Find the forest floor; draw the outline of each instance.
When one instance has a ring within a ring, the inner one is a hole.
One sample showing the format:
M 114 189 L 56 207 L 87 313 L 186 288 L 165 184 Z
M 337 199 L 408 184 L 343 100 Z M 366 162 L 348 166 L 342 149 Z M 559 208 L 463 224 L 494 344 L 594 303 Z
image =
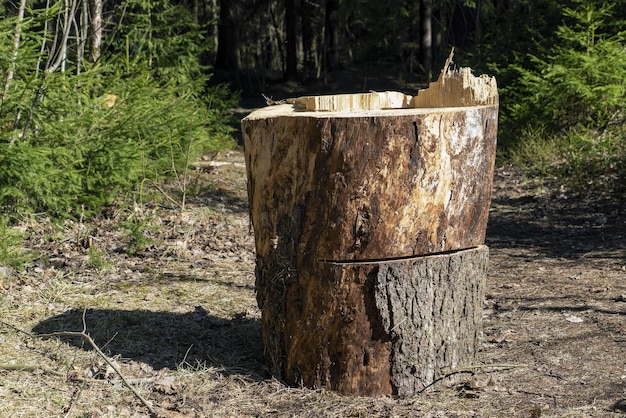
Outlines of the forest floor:
M 456 387 L 435 386 L 432 390 L 410 398 L 341 396 L 328 391 L 287 387 L 269 376 L 264 365 L 259 313 L 254 292 L 254 241 L 248 218 L 244 159 L 239 150 L 217 155 L 214 164 L 190 173 L 184 210 L 171 203 L 183 197 L 175 187 L 165 190 L 173 200 L 164 199 L 159 205 L 137 203 L 125 208 L 119 207 L 92 221 L 54 225 L 42 217 L 32 216 L 22 226 L 38 259 L 25 272 L 0 275 L 0 417 L 148 417 L 148 409 L 130 389 L 131 385 L 161 417 L 617 417 L 626 415 L 626 209 L 610 197 L 577 195 L 554 180 L 529 179 L 524 173 L 507 167 L 497 167 L 487 240 L 491 252 L 479 364 L 509 366 L 477 369 Z M 99 355 L 84 337 L 62 333 L 86 331 L 107 358 Z

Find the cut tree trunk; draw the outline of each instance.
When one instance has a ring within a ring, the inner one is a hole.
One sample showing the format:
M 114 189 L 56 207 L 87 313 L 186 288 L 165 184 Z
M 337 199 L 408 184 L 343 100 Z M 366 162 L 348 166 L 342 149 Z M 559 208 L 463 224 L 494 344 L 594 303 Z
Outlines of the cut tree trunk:
M 488 252 L 483 245 L 490 201 L 497 131 L 497 90 L 493 78 L 474 78 L 467 68 L 452 73 L 445 69 L 437 83 L 413 97 L 394 92 L 300 98 L 255 111 L 242 121 L 246 160 L 251 221 L 254 227 L 257 257 L 256 276 L 257 299 L 262 312 L 262 330 L 270 372 L 290 384 L 333 389 L 350 395 L 414 394 L 444 377 L 445 371 L 474 364 L 478 344 Z M 451 95 L 458 104 L 445 98 Z

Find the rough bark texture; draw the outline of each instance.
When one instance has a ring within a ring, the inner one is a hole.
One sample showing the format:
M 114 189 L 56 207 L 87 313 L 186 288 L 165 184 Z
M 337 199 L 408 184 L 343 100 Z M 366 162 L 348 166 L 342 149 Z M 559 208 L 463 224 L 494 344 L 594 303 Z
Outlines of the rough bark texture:
M 483 244 L 490 200 L 496 141 L 497 106 L 435 109 L 401 109 L 346 113 L 336 112 L 293 112 L 291 105 L 278 105 L 256 111 L 242 121 L 249 180 L 250 211 L 256 234 L 257 255 L 262 258 L 275 253 L 279 246 L 287 245 L 285 256 L 300 258 L 297 265 L 325 260 L 378 259 L 424 254 L 472 247 Z
M 376 277 L 374 292 L 375 304 L 381 319 L 382 329 L 391 337 L 391 382 L 395 393 L 401 396 L 415 394 L 445 377 L 450 384 L 463 375 L 453 373 L 457 368 L 475 365 L 482 324 L 482 311 L 488 256 L 486 245 L 449 254 L 436 255 L 405 262 L 381 264 L 375 271 Z
M 472 249 L 438 255 L 375 263 L 340 263 L 320 265 L 315 277 L 307 271 L 300 274 L 297 282 L 288 286 L 283 298 L 271 291 L 261 293 L 270 306 L 285 306 L 283 337 L 267 347 L 269 352 L 278 354 L 279 360 L 274 366 L 289 384 L 331 388 L 345 394 L 371 395 L 392 394 L 403 396 L 414 394 L 445 378 L 452 383 L 460 374 L 445 375 L 456 368 L 474 365 L 479 342 L 488 253 L 485 245 Z M 263 321 L 277 329 L 275 312 L 264 311 L 270 316 Z
M 255 232 L 257 259 L 257 299 L 262 312 L 263 337 L 271 373 L 291 384 L 334 389 L 342 393 L 368 395 L 415 393 L 441 377 L 441 368 L 472 364 L 476 350 L 487 256 L 483 244 L 489 208 L 496 143 L 497 105 L 432 109 L 398 109 L 340 112 L 296 112 L 291 105 L 276 105 L 255 111 L 241 122 L 245 145 L 251 219 Z

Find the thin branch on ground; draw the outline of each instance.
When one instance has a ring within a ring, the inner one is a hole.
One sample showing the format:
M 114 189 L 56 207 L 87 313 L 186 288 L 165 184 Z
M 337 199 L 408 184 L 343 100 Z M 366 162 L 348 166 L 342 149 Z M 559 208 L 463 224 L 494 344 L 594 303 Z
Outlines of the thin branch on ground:
M 430 383 L 425 386 L 420 390 L 416 391 L 418 395 L 433 387 L 437 384 L 443 381 L 447 378 L 458 373 L 470 373 L 474 374 L 476 370 L 492 368 L 505 369 L 518 368 L 522 368 L 529 367 L 525 364 L 510 364 L 507 363 L 503 364 L 493 364 L 471 365 L 454 368 L 445 368 L 441 370 L 442 375 Z
M 155 182 L 149 179 L 144 179 L 142 182 L 141 188 L 143 189 L 143 184 L 147 182 L 149 183 L 160 192 L 163 196 L 177 207 L 181 208 L 181 212 L 183 208 L 179 202 L 177 201 L 172 197 L 161 187 Z
M 120 378 L 125 386 L 133 393 L 148 410 L 151 417 L 158 418 L 159 415 L 152 405 L 133 387 L 125 377 L 117 365 L 105 354 L 102 351 L 91 337 L 91 336 L 86 333 L 86 320 L 85 322 L 86 308 L 82 314 L 83 330 L 79 332 L 69 331 L 62 331 L 36 335 L 18 328 L 18 327 L 1 320 L 0 322 L 18 332 L 28 336 L 33 339 L 40 338 L 69 337 L 78 337 L 84 339 L 93 349 L 116 373 Z M 21 366 L 22 368 L 28 366 Z
M 44 368 L 38 365 L 26 364 L 0 364 L 0 370 L 9 371 L 18 371 L 35 372 L 40 371 L 47 374 L 51 374 L 60 377 L 64 375 L 56 371 L 50 369 Z
M 72 410 L 78 401 L 84 387 L 84 384 L 76 388 L 74 392 L 71 397 L 69 405 L 65 408 L 64 412 L 65 412 L 64 418 L 68 418 L 69 417 Z
M 480 365 L 472 365 L 455 368 L 443 369 L 441 370 L 445 377 L 456 373 L 467 372 L 473 372 L 474 370 L 492 368 L 506 369 L 517 368 L 524 368 L 528 366 L 525 364 L 484 364 Z
M 25 335 L 31 338 L 35 338 L 36 336 L 13 325 L 0 319 L 0 324 L 2 324 L 12 329 L 17 332 Z

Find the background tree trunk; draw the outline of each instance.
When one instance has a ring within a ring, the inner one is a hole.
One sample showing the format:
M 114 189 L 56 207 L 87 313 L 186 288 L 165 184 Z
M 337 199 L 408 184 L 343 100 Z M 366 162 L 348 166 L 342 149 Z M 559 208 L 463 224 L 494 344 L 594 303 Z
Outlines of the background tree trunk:
M 316 38 L 313 18 L 315 11 L 315 5 L 310 2 L 305 0 L 300 7 L 300 14 L 302 17 L 301 34 L 302 32 L 302 72 L 305 79 L 313 78 L 317 70 L 315 60 L 315 44 Z
M 91 15 L 91 31 L 89 57 L 90 62 L 94 63 L 100 58 L 101 52 L 103 25 L 102 15 L 103 13 L 103 0 L 91 0 Z
M 234 72 L 238 72 L 240 68 L 239 61 L 239 43 L 237 9 L 238 8 L 237 1 L 231 0 L 221 0 L 220 7 L 218 33 L 218 42 L 215 66 L 218 68 Z
M 427 81 L 431 81 L 433 73 L 433 53 L 432 49 L 433 45 L 432 40 L 432 0 L 420 0 L 420 14 L 421 36 L 420 48 L 421 58 L 421 62 Z
M 285 16 L 286 38 L 286 68 L 285 77 L 288 79 L 293 79 L 297 77 L 297 66 L 298 62 L 297 51 L 297 17 L 295 0 L 285 0 Z
M 337 14 L 339 5 L 337 0 L 327 0 L 325 14 L 324 58 L 323 69 L 326 77 L 329 70 L 336 70 L 339 66 L 339 51 L 338 38 L 339 40 L 338 29 Z
M 19 53 L 21 37 L 22 27 L 26 5 L 26 0 L 21 0 L 18 10 L 18 13 L 13 40 L 13 49 L 11 54 L 11 58 L 10 65 L 6 74 L 5 82 L 3 87 L 2 102 L 3 103 L 6 96 L 7 96 L 14 73 Z

